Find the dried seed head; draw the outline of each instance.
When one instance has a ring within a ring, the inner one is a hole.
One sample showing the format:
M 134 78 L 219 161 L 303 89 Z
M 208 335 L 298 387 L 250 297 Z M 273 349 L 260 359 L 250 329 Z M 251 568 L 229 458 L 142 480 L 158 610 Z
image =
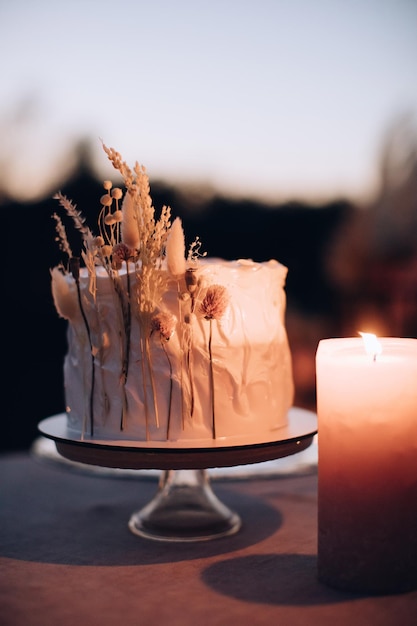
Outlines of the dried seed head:
M 188 288 L 192 286 L 196 286 L 198 281 L 198 277 L 197 276 L 194 268 L 189 268 L 186 270 L 185 277 L 185 281 Z
M 116 221 L 113 214 L 107 214 L 104 218 L 104 223 L 107 225 L 112 225 L 116 223 Z
M 96 236 L 94 240 L 94 245 L 98 248 L 103 246 L 105 242 L 102 236 Z
M 112 202 L 113 201 L 111 196 L 109 194 L 105 194 L 101 196 L 100 201 L 102 205 L 107 206 L 111 206 Z
M 113 248 L 109 245 L 103 245 L 101 248 L 101 253 L 104 255 L 102 256 L 110 257 L 112 253 Z
M 113 259 L 117 264 L 117 261 L 127 261 L 134 257 L 134 251 L 130 247 L 123 243 L 119 243 L 114 246 L 112 250 L 112 255 Z
M 174 333 L 177 321 L 176 317 L 169 313 L 164 311 L 161 311 L 152 317 L 151 322 L 151 332 L 156 331 L 160 333 L 161 337 L 168 341 Z
M 200 313 L 207 319 L 220 319 L 225 312 L 228 305 L 229 299 L 227 290 L 224 286 L 215 284 L 208 287 L 200 306 Z
M 113 188 L 111 192 L 111 196 L 115 199 L 118 200 L 122 198 L 122 190 L 119 188 Z

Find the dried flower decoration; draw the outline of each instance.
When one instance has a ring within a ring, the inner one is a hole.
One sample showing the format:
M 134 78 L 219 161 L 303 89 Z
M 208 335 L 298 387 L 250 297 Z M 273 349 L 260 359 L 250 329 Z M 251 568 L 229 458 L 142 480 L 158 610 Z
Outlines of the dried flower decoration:
M 162 311 L 152 317 L 151 322 L 151 333 L 155 332 L 159 332 L 160 342 L 168 362 L 170 377 L 170 381 L 168 401 L 168 413 L 166 435 L 167 439 L 169 439 L 169 435 L 171 422 L 172 406 L 173 376 L 173 370 L 171 360 L 167 351 L 166 344 L 169 340 L 175 331 L 177 321 L 176 317 L 168 312 Z
M 223 316 L 227 308 L 229 300 L 227 289 L 224 286 L 215 284 L 208 287 L 200 305 L 200 312 L 206 320 L 214 319 L 218 320 Z
M 185 282 L 187 289 L 189 295 L 192 301 L 192 311 L 194 311 L 195 301 L 197 290 L 199 286 L 199 280 L 195 270 L 195 268 L 187 268 L 185 275 Z
M 104 181 L 98 220 L 98 232 L 93 235 L 84 218 L 73 203 L 60 193 L 55 196 L 81 235 L 83 244 L 80 259 L 74 257 L 67 239 L 64 226 L 58 215 L 54 214 L 57 236 L 61 249 L 66 256 L 66 267 L 54 268 L 51 273 L 54 302 L 60 315 L 70 320 L 76 315 L 82 315 L 90 344 L 91 358 L 90 431 L 93 436 L 93 397 L 95 370 L 99 377 L 102 366 L 100 355 L 105 345 L 92 345 L 88 319 L 95 330 L 94 337 L 101 336 L 96 327 L 101 324 L 102 315 L 99 291 L 101 271 L 96 267 L 101 265 L 107 274 L 117 309 L 117 334 L 120 339 L 120 389 L 122 405 L 120 427 L 123 431 L 128 411 L 126 386 L 129 375 L 132 318 L 140 325 L 140 366 L 142 370 L 143 396 L 147 440 L 150 433 L 149 425 L 152 418 L 159 429 L 158 407 L 152 362 L 154 351 L 158 349 L 154 342 L 157 336 L 169 362 L 170 376 L 169 409 L 167 432 L 168 438 L 171 418 L 172 388 L 178 375 L 182 404 L 182 419 L 193 416 L 194 399 L 193 366 L 192 362 L 194 349 L 193 330 L 195 315 L 206 318 L 210 324 L 209 352 L 212 390 L 213 434 L 215 438 L 214 407 L 213 358 L 211 349 L 212 321 L 221 319 L 228 305 L 228 291 L 220 285 L 209 286 L 203 294 L 198 271 L 198 259 L 207 255 L 201 252 L 201 243 L 198 236 L 191 245 L 186 257 L 184 235 L 181 221 L 178 217 L 171 223 L 170 207 L 163 206 L 158 219 L 151 200 L 149 180 L 145 168 L 137 163 L 132 169 L 124 162 L 118 152 L 103 145 L 107 157 L 123 179 L 125 191 L 113 186 L 111 180 Z M 178 282 L 177 310 L 174 315 L 160 309 L 171 277 Z M 179 345 L 179 356 L 171 364 L 172 346 L 167 350 L 168 342 L 176 331 Z M 84 285 L 87 278 L 91 298 L 81 298 L 80 282 Z M 84 263 L 85 267 L 80 275 L 80 261 Z M 178 371 L 173 372 L 173 365 L 178 363 Z M 126 273 L 120 271 L 125 263 Z
M 159 305 L 166 288 L 167 276 L 161 271 L 163 262 L 166 243 L 171 225 L 170 220 L 171 215 L 170 208 L 166 206 L 162 207 L 159 219 L 155 218 L 155 212 L 150 194 L 149 178 L 144 167 L 136 163 L 133 170 L 123 161 L 119 153 L 103 144 L 103 148 L 114 168 L 121 174 L 126 190 L 126 204 L 122 207 L 123 217 L 121 228 L 125 243 L 131 247 L 137 249 L 140 255 L 140 263 L 135 263 L 135 291 L 128 299 L 135 308 L 135 313 L 141 328 L 141 351 L 143 356 L 141 360 L 147 437 L 148 439 L 148 424 L 151 413 L 147 395 L 148 385 L 147 379 L 149 379 L 152 391 L 155 425 L 159 427 L 158 407 L 156 401 L 156 395 L 151 362 L 151 354 L 149 342 L 151 332 L 150 321 L 152 315 Z M 126 219 L 126 231 L 123 225 Z
M 57 215 L 53 214 L 56 224 L 57 237 L 60 242 L 61 249 L 68 255 L 69 259 L 70 270 L 75 282 L 79 309 L 83 319 L 91 352 L 91 383 L 89 409 L 90 435 L 93 435 L 94 431 L 94 402 L 93 404 L 95 380 L 94 355 L 91 332 L 82 302 L 79 278 L 79 273 L 80 261 L 78 257 L 74 257 L 68 242 L 64 225 Z M 77 210 L 75 205 L 65 196 L 59 192 L 54 196 L 65 210 L 67 214 L 72 220 L 75 228 L 80 231 L 84 245 L 85 250 L 83 256 L 87 266 L 90 264 L 94 246 L 94 239 L 90 229 L 86 226 L 86 221 L 81 212 Z M 87 422 L 86 415 L 83 421 Z
M 175 316 L 170 313 L 165 311 L 161 311 L 153 316 L 151 320 L 151 332 L 159 332 L 161 336 L 167 341 L 170 339 L 175 331 L 177 320 Z
M 76 205 L 72 203 L 69 199 L 60 192 L 59 192 L 54 195 L 54 199 L 57 199 L 68 215 L 68 216 L 72 218 L 75 228 L 79 230 L 82 236 L 84 243 L 88 245 L 88 243 L 92 236 L 90 229 L 86 226 L 86 221 L 81 212 L 77 210 Z
M 188 291 L 181 294 L 181 300 L 183 304 L 183 320 L 184 324 L 183 331 L 183 344 L 185 363 L 185 367 L 188 375 L 189 385 L 189 408 L 191 416 L 193 415 L 195 403 L 195 390 L 193 370 L 193 337 L 192 322 L 194 314 L 195 306 L 199 285 L 199 279 L 196 272 L 195 260 L 193 260 L 194 266 L 186 268 L 185 275 L 185 284 Z M 183 402 L 184 406 L 187 404 L 184 397 Z M 195 245 L 194 241 L 190 249 Z
M 65 228 L 61 219 L 55 212 L 52 216 L 56 223 L 55 229 L 57 234 L 56 239 L 58 243 L 60 248 L 68 257 L 69 260 L 73 255 L 70 245 L 68 241 L 66 233 Z
M 123 218 L 121 228 L 121 238 L 124 243 L 131 248 L 135 249 L 139 249 L 140 243 L 138 219 L 136 212 L 134 198 L 130 192 L 126 193 L 122 203 L 122 208 Z
M 210 370 L 210 388 L 211 396 L 212 418 L 212 434 L 214 440 L 216 438 L 215 405 L 215 394 L 214 373 L 212 347 L 212 324 L 213 320 L 219 320 L 224 314 L 227 308 L 229 300 L 227 289 L 221 285 L 215 284 L 208 287 L 201 303 L 200 308 L 200 312 L 209 323 L 209 335 L 208 346 Z
M 62 272 L 60 268 L 56 267 L 51 270 L 52 288 L 52 293 L 55 306 L 58 313 L 62 318 L 69 320 L 74 320 L 79 313 L 75 281 L 69 282 Z
M 91 354 L 91 383 L 90 392 L 89 411 L 90 433 L 92 437 L 94 433 L 94 399 L 95 377 L 95 367 L 94 363 L 95 355 L 95 351 L 92 340 L 91 330 L 82 301 L 80 282 L 80 258 L 72 256 L 70 259 L 70 269 L 76 285 L 79 308 L 84 322 Z M 87 421 L 87 417 L 85 417 L 85 422 Z
M 135 251 L 124 243 L 118 243 L 113 246 L 112 251 L 112 265 L 114 269 L 120 269 L 122 265 L 123 261 L 127 262 L 132 259 L 133 259 L 135 255 Z
M 111 195 L 115 200 L 119 200 L 123 197 L 123 193 L 121 189 L 116 187 L 111 190 Z
M 187 260 L 190 264 L 194 265 L 197 263 L 198 259 L 206 256 L 208 252 L 201 252 L 202 243 L 198 236 L 197 236 L 190 246 L 188 252 Z
M 167 239 L 166 248 L 167 269 L 170 274 L 177 279 L 183 276 L 186 268 L 185 253 L 185 242 L 184 233 L 181 220 L 177 217 L 173 222 Z

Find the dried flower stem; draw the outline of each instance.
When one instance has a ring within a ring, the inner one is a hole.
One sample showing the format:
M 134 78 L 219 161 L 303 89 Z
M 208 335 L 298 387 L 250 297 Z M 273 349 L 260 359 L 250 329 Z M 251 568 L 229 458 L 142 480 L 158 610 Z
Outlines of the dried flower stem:
M 173 222 L 168 235 L 166 243 L 166 253 L 167 267 L 169 274 L 176 278 L 184 276 L 186 270 L 185 253 L 184 232 L 183 232 L 181 220 L 177 217 Z
M 126 378 L 127 380 L 130 351 L 131 333 L 131 307 L 130 303 L 131 295 L 130 277 L 128 263 L 126 259 L 126 274 L 127 296 L 127 301 L 126 320 L 127 324 L 126 341 L 126 361 L 127 359 L 126 368 Z
M 172 405 L 173 381 L 173 373 L 172 364 L 168 353 L 165 345 L 167 340 L 160 335 L 160 342 L 166 356 L 168 362 L 170 375 L 169 397 L 168 404 L 168 414 L 167 421 L 166 438 L 169 439 L 169 435 L 171 423 Z
M 141 336 L 140 343 L 141 349 L 141 353 L 142 357 L 140 360 L 141 364 L 142 380 L 144 399 L 145 423 L 146 436 L 146 440 L 150 440 L 149 425 L 149 412 L 147 396 L 146 383 L 146 375 L 144 357 L 145 353 L 144 342 L 144 338 L 142 333 Z
M 155 416 L 156 427 L 159 428 L 160 423 L 159 422 L 159 413 L 157 399 L 155 384 L 150 347 L 149 338 L 148 334 L 145 339 L 145 345 L 147 361 L 150 381 L 151 385 Z
M 168 361 L 170 373 L 170 382 L 169 397 L 167 423 L 167 440 L 169 437 L 169 433 L 171 417 L 173 380 L 172 375 L 173 371 L 171 361 L 168 353 L 166 349 L 166 344 L 174 333 L 177 321 L 176 317 L 166 311 L 161 310 L 151 318 L 150 331 L 150 337 L 156 330 L 159 334 L 160 340 L 162 348 Z
M 212 320 L 210 317 L 209 322 L 209 335 L 208 348 L 209 352 L 210 374 L 210 393 L 211 397 L 212 417 L 212 436 L 214 440 L 216 437 L 215 410 L 215 397 L 214 374 L 213 364 L 212 345 Z
M 130 300 L 131 296 L 130 289 L 130 277 L 129 273 L 128 260 L 126 260 L 126 276 L 127 302 L 125 308 L 123 305 L 122 293 L 120 295 L 123 317 L 125 321 L 124 336 L 124 353 L 122 357 L 122 373 L 123 395 L 122 399 L 123 405 L 120 430 L 124 430 L 124 423 L 128 408 L 127 404 L 126 389 L 129 367 L 131 336 L 131 305 Z
M 193 340 L 192 336 L 193 334 L 191 322 L 188 324 L 187 337 L 187 353 L 186 357 L 187 361 L 187 369 L 189 377 L 190 387 L 190 412 L 191 418 L 194 414 L 195 400 L 195 394 L 194 389 L 195 385 L 194 382 L 193 369 L 192 346 Z
M 183 430 L 185 426 L 185 419 L 186 403 L 185 399 L 184 378 L 184 367 L 183 363 L 184 359 L 184 354 L 183 341 L 181 337 L 180 348 L 180 378 L 181 400 L 181 422 Z
M 185 418 L 193 415 L 194 405 L 194 384 L 191 369 L 190 371 L 192 339 L 192 333 L 191 322 L 189 313 L 184 314 L 180 305 L 180 333 L 180 366 L 181 388 L 181 399 L 182 405 L 181 409 L 182 419 L 182 428 L 185 429 Z M 188 382 L 189 388 L 184 384 L 185 376 Z
M 214 319 L 219 320 L 225 312 L 228 304 L 228 294 L 226 288 L 221 285 L 212 285 L 208 287 L 200 305 L 200 312 L 209 322 L 209 337 L 208 344 L 210 371 L 210 388 L 212 411 L 212 427 L 213 439 L 216 438 L 215 415 L 215 399 L 214 374 L 212 348 L 212 320 Z
M 196 301 L 196 297 L 199 289 L 199 282 L 194 267 L 189 267 L 185 273 L 185 281 L 190 298 L 190 313 L 185 317 L 185 321 L 187 324 L 187 344 L 186 363 L 190 386 L 190 414 L 192 418 L 194 413 L 195 399 L 192 356 L 193 333 L 192 324 L 192 316 L 194 313 Z
M 109 275 L 110 275 L 120 307 L 121 319 L 120 327 L 121 341 L 121 372 L 122 394 L 122 411 L 120 423 L 120 430 L 124 429 L 125 418 L 127 411 L 126 385 L 128 373 L 130 346 L 131 322 L 130 301 L 126 303 L 118 275 L 115 276 L 111 271 Z
M 88 322 L 82 302 L 81 291 L 79 277 L 79 260 L 73 256 L 70 260 L 72 271 L 76 286 L 77 292 L 77 296 L 81 314 L 84 322 L 88 338 L 91 357 L 91 384 L 89 398 L 89 407 L 90 429 L 90 435 L 94 436 L 94 399 L 95 377 L 94 354 L 90 328 Z
M 152 333 L 148 324 L 143 324 L 141 331 L 140 348 L 142 358 L 140 359 L 141 365 L 144 402 L 146 429 L 146 437 L 148 440 L 150 436 L 149 429 L 149 407 L 146 383 L 149 376 L 152 393 L 155 421 L 156 427 L 159 428 L 159 414 L 156 396 L 156 391 L 152 365 L 152 361 L 150 347 L 150 337 Z
M 106 416 L 109 410 L 110 404 L 109 397 L 106 391 L 106 383 L 104 373 L 103 364 L 105 360 L 105 348 L 102 339 L 99 343 L 99 348 L 95 356 L 96 360 L 99 366 L 99 371 L 101 382 L 101 386 L 103 390 L 103 403 L 105 414 Z M 103 317 L 103 313 L 101 308 L 101 304 L 98 299 L 96 302 L 96 315 L 98 332 L 102 338 L 103 332 Z

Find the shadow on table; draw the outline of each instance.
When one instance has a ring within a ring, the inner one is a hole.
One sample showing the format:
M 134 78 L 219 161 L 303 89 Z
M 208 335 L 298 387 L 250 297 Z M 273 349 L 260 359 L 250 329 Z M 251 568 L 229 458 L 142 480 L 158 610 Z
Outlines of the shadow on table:
M 227 559 L 210 565 L 202 574 L 202 579 L 206 584 L 217 592 L 235 599 L 252 603 L 275 605 L 302 606 L 335 603 L 358 598 L 364 598 L 364 594 L 343 593 L 326 587 L 320 583 L 317 577 L 317 555 L 289 554 L 275 554 L 267 553 Z
M 213 489 L 220 500 L 240 515 L 243 524 L 241 529 L 236 535 L 203 542 L 181 543 L 160 542 L 141 538 L 132 534 L 128 528 L 128 522 L 132 514 L 149 502 L 156 493 L 157 482 L 148 480 L 103 478 L 95 476 L 82 476 L 32 460 L 19 458 L 8 466 L 9 476 L 5 475 L 0 516 L 0 556 L 43 563 L 99 566 L 132 565 L 172 562 L 196 559 L 234 552 L 258 543 L 274 533 L 282 525 L 281 513 L 260 498 L 245 494 L 233 489 L 233 483 L 218 484 Z

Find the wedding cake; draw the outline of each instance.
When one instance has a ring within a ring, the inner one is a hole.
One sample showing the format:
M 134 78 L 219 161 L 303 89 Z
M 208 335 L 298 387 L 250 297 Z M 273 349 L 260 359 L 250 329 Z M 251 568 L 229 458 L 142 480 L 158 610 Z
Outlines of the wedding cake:
M 68 434 L 80 440 L 150 442 L 176 446 L 205 446 L 269 442 L 279 438 L 279 429 L 287 425 L 287 414 L 293 400 L 293 384 L 291 360 L 285 325 L 286 296 L 284 291 L 287 268 L 274 260 L 262 263 L 245 260 L 228 261 L 203 256 L 198 238 L 186 249 L 181 219 L 171 220 L 170 207 L 163 207 L 157 219 L 152 202 L 146 170 L 137 164 L 131 170 L 115 150 L 104 146 L 107 156 L 123 177 L 124 191 L 105 180 L 98 223 L 99 233 L 94 235 L 73 203 L 60 193 L 57 197 L 65 217 L 70 219 L 82 238 L 81 258 L 73 256 L 63 219 L 55 212 L 57 239 L 66 259 L 51 271 L 53 297 L 58 314 L 68 321 L 68 348 L 64 364 L 64 377 Z

